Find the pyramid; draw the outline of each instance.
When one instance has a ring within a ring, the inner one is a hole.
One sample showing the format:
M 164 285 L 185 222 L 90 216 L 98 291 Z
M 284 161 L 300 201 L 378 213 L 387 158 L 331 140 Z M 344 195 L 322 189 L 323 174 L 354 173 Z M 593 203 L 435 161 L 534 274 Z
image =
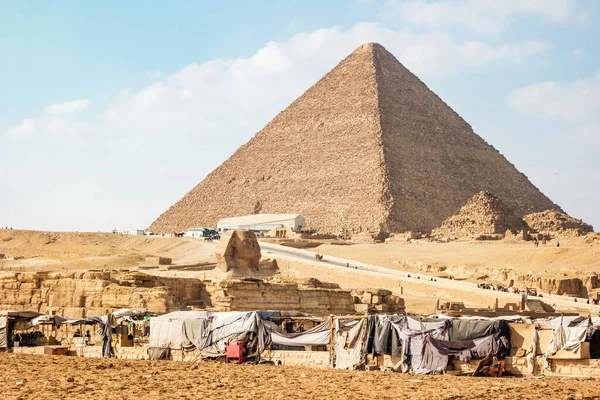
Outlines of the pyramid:
M 433 230 L 431 235 L 439 239 L 462 239 L 460 238 L 479 239 L 502 238 L 507 230 L 515 232 L 523 229 L 523 220 L 516 216 L 512 210 L 505 206 L 501 200 L 490 192 L 482 191 L 473 196 L 458 212 L 447 219 L 437 228 Z
M 160 216 L 149 228 L 152 232 L 165 233 L 185 230 L 197 226 L 214 227 L 220 218 L 257 213 L 300 213 L 306 218 L 308 227 L 324 232 L 378 232 L 430 231 L 460 209 L 470 197 L 483 190 L 492 191 L 520 216 L 548 209 L 560 209 L 496 150 L 473 132 L 467 123 L 380 44 L 370 43 L 359 47 L 291 104 L 206 178 Z

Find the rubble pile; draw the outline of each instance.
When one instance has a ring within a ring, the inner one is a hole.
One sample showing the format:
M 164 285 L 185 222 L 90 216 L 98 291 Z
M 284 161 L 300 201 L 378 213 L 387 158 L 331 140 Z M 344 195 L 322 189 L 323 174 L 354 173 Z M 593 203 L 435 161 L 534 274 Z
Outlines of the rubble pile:
M 528 226 L 534 231 L 542 234 L 546 234 L 551 236 L 562 235 L 582 236 L 589 233 L 593 233 L 594 231 L 592 226 L 583 222 L 582 220 L 571 217 L 565 213 L 553 210 L 548 210 L 546 211 L 530 214 L 524 217 L 524 219 Z
M 521 230 L 523 224 L 522 220 L 497 197 L 488 191 L 481 191 L 475 195 L 455 214 L 443 222 L 440 227 L 433 230 L 431 236 L 438 240 L 447 240 L 467 239 L 488 240 L 501 239 L 507 231 L 515 232 Z

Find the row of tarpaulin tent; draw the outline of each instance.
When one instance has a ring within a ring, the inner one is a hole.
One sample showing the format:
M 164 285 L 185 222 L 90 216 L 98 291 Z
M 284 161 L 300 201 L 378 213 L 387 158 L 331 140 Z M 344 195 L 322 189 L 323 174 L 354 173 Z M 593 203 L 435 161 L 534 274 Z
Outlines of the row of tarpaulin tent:
M 361 318 L 335 318 L 333 325 L 333 340 L 332 363 L 335 368 L 344 369 L 356 369 L 365 364 L 367 354 L 399 356 L 399 365 L 394 369 L 418 374 L 441 373 L 446 370 L 450 356 L 455 356 L 463 360 L 483 358 L 491 353 L 498 358 L 504 358 L 510 352 L 510 329 L 506 320 L 439 319 L 418 319 L 402 315 L 373 315 Z
M 335 316 L 324 318 L 312 328 L 301 332 L 287 333 L 274 320 L 302 315 L 301 313 L 288 313 L 275 311 L 231 312 L 183 311 L 151 318 L 149 352 L 151 359 L 169 359 L 171 350 L 196 351 L 203 357 L 214 358 L 226 355 L 227 344 L 241 341 L 247 344 L 249 357 L 259 357 L 264 350 L 270 348 L 294 348 L 302 350 L 306 347 L 330 345 L 330 359 L 332 367 L 340 369 L 356 369 L 364 367 L 368 355 L 394 355 L 399 361 L 394 370 L 419 374 L 436 374 L 446 371 L 451 356 L 464 361 L 484 358 L 490 354 L 500 360 L 511 354 L 511 335 L 514 326 L 529 326 L 535 331 L 549 327 L 553 336 L 550 345 L 543 351 L 546 356 L 561 350 L 573 350 L 596 334 L 600 334 L 600 319 L 576 318 L 560 318 L 533 323 L 520 317 L 495 319 L 471 318 L 426 318 L 420 319 L 405 315 Z M 536 341 L 534 335 L 527 340 Z M 526 343 L 526 347 L 531 347 L 532 343 Z
M 298 317 L 303 318 L 309 316 L 303 313 L 276 311 L 228 312 L 189 311 L 179 311 L 159 316 L 151 319 L 150 326 L 149 355 L 151 359 L 164 359 L 169 358 L 171 350 L 181 350 L 185 351 L 198 350 L 201 356 L 208 358 L 214 358 L 226 355 L 226 347 L 227 343 L 245 342 L 249 357 L 257 357 L 268 347 L 274 345 L 299 347 L 306 346 L 325 345 L 329 344 L 329 319 L 309 330 L 299 333 L 287 334 L 271 319 L 281 319 Z

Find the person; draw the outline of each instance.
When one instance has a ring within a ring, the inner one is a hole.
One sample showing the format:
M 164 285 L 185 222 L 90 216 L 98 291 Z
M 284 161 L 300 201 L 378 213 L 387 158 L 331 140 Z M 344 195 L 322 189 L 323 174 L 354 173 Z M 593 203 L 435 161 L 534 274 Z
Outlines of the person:
M 590 304 L 590 301 L 588 297 L 587 302 L 587 304 Z
M 91 335 L 89 330 L 86 330 L 85 337 L 87 341 L 90 341 L 91 339 Z
M 556 247 L 560 247 L 560 243 L 561 242 L 557 241 Z
M 81 333 L 80 329 L 77 329 L 74 334 L 73 337 L 80 337 L 82 336 Z

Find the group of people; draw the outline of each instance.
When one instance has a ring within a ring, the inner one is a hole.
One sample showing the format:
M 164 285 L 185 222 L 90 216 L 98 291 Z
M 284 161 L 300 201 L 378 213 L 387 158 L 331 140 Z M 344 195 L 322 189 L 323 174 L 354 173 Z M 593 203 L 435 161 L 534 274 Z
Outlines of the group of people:
M 485 283 L 478 283 L 477 286 L 478 288 L 482 289 L 498 291 L 509 293 L 517 294 L 521 292 L 525 292 L 529 296 L 543 297 L 542 295 L 537 293 L 538 292 L 534 289 L 520 290 L 516 288 L 511 288 L 500 285 L 496 285 Z
M 80 329 L 77 329 L 74 334 L 73 336 L 74 338 L 81 337 L 85 337 L 86 340 L 89 341 L 91 340 L 91 335 L 90 330 L 86 330 L 86 331 L 85 335 L 82 335 L 82 333 Z
M 538 247 L 540 243 L 537 238 L 534 238 L 533 241 L 534 246 L 537 247 Z M 542 239 L 542 241 L 541 241 L 543 245 L 546 245 L 547 243 L 546 239 Z M 556 247 L 560 247 L 560 243 L 557 239 L 556 246 Z

